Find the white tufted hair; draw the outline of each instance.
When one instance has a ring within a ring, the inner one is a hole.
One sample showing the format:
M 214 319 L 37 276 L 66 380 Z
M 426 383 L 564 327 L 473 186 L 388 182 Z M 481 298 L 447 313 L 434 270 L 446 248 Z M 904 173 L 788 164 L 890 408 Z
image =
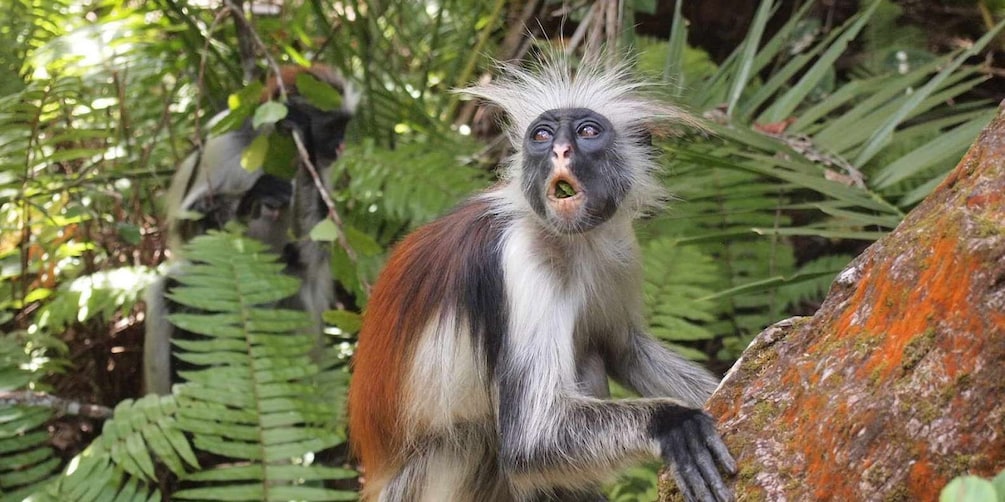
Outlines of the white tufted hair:
M 631 172 L 632 189 L 625 206 L 636 214 L 659 206 L 665 197 L 662 186 L 652 177 L 659 169 L 646 138 L 649 133 L 677 124 L 700 128 L 698 120 L 676 106 L 647 96 L 645 91 L 655 86 L 638 79 L 631 72 L 631 59 L 627 58 L 612 62 L 604 55 L 581 60 L 576 68 L 570 57 L 558 54 L 549 54 L 538 60 L 535 68 L 527 69 L 508 63 L 497 63 L 501 77 L 490 83 L 461 89 L 457 92 L 486 100 L 499 106 L 510 119 L 505 129 L 517 153 L 507 161 L 503 175 L 514 182 L 520 179 L 523 138 L 528 127 L 543 112 L 556 109 L 587 108 L 606 117 L 612 124 L 617 134 L 614 148 Z

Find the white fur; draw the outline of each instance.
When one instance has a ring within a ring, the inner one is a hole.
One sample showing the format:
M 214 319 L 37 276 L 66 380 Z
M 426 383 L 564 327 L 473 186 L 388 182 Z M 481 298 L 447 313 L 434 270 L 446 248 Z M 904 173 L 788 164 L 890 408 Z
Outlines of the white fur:
M 171 385 L 170 378 L 170 355 L 171 347 L 170 338 L 174 328 L 169 322 L 164 314 L 167 310 L 164 293 L 166 277 L 161 277 L 155 282 L 149 285 L 145 293 L 146 311 L 144 326 L 145 331 L 144 350 L 143 385 L 145 392 L 161 395 L 169 394 Z
M 168 230 L 168 247 L 176 256 L 180 254 L 182 245 L 179 234 L 171 230 L 178 219 L 185 216 L 184 212 L 189 211 L 193 204 L 207 195 L 226 194 L 241 194 L 250 189 L 261 175 L 261 171 L 248 171 L 240 166 L 240 155 L 250 138 L 245 131 L 233 131 L 208 140 L 201 151 L 192 152 L 177 168 L 165 197 L 164 201 Z
M 175 271 L 184 260 L 182 255 L 183 241 L 175 224 L 201 199 L 213 196 L 232 196 L 236 200 L 254 186 L 263 174 L 263 169 L 250 171 L 241 166 L 241 155 L 256 135 L 268 132 L 265 128 L 254 131 L 248 123 L 239 129 L 209 138 L 199 151 L 194 151 L 178 165 L 164 200 L 168 233 L 167 243 L 174 262 L 171 269 Z M 301 262 L 307 265 L 301 276 L 302 283 L 298 294 L 299 304 L 296 308 L 303 308 L 311 316 L 314 332 L 318 334 L 315 352 L 319 354 L 322 344 L 323 312 L 331 306 L 334 296 L 329 260 L 329 244 L 311 240 L 308 234 L 315 223 L 318 203 L 313 181 L 306 169 L 300 168 L 293 182 L 292 216 L 292 228 Z M 164 298 L 164 280 L 148 289 L 144 372 L 147 391 L 162 394 L 170 393 L 170 340 L 175 328 L 166 320 L 167 313 Z M 290 220 L 276 224 L 279 228 L 252 228 L 262 221 L 252 222 L 246 234 L 273 246 L 273 251 L 280 251 L 291 229 L 286 227 Z M 343 94 L 343 110 L 352 114 L 361 99 L 360 91 L 336 74 L 324 71 L 321 76 L 323 80 L 334 84 Z M 330 166 L 316 166 L 326 191 L 330 186 Z M 211 119 L 210 123 L 220 121 L 228 112 L 222 112 Z M 310 197 L 301 197 L 302 187 L 309 187 Z
M 553 434 L 554 420 L 558 414 L 556 397 L 574 390 L 576 373 L 573 335 L 585 295 L 579 284 L 563 285 L 563 278 L 551 270 L 547 261 L 551 256 L 535 253 L 536 224 L 526 218 L 516 221 L 506 236 L 502 257 L 506 295 L 510 308 L 510 315 L 507 342 L 514 357 L 512 371 L 526 371 L 529 367 L 537 370 L 532 387 L 524 398 L 534 415 L 525 417 L 527 436 L 522 438 L 528 451 L 535 445 L 546 440 Z
M 488 385 L 485 380 L 486 370 L 479 355 L 472 345 L 466 320 L 458 318 L 452 311 L 444 315 L 434 315 L 433 320 L 422 333 L 415 349 L 415 361 L 406 380 L 409 386 L 406 391 L 408 411 L 406 415 L 413 423 L 405 430 L 448 430 L 452 424 L 470 421 L 483 421 L 491 418 L 491 404 Z

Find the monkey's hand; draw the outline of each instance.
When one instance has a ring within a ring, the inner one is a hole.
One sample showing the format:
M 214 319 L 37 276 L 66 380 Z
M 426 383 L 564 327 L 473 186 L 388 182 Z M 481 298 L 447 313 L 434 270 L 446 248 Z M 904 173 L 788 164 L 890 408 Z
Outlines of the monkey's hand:
M 708 415 L 700 410 L 673 405 L 666 409 L 662 410 L 654 417 L 653 430 L 660 445 L 662 458 L 669 468 L 685 500 L 689 502 L 725 502 L 733 500 L 733 495 L 722 479 L 717 464 L 729 474 L 736 474 L 736 464 L 715 428 L 714 420 Z

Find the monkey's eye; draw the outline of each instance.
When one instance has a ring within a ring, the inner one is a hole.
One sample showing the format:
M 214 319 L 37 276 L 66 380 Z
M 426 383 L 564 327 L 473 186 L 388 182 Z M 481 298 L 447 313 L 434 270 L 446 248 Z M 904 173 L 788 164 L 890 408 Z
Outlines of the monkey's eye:
M 593 138 L 598 136 L 602 133 L 600 129 L 597 125 L 591 124 L 583 124 L 577 131 L 577 135 L 582 138 Z
M 554 137 L 551 131 L 545 128 L 539 128 L 534 130 L 532 134 L 532 140 L 536 142 L 544 142 L 549 141 Z

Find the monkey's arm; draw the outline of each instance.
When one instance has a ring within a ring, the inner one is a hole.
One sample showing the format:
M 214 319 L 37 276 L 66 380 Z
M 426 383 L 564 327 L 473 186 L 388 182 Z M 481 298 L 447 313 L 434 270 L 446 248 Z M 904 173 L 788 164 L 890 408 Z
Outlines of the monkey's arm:
M 558 375 L 540 370 L 556 355 L 545 349 L 507 357 L 501 366 L 509 368 L 499 378 L 499 404 L 498 415 L 501 437 L 500 459 L 502 467 L 519 488 L 529 490 L 550 486 L 577 488 L 593 485 L 618 469 L 644 458 L 661 457 L 671 469 L 685 498 L 690 501 L 723 501 L 731 499 L 730 491 L 725 485 L 716 466 L 720 465 L 730 472 L 735 471 L 735 463 L 716 432 L 713 420 L 699 409 L 691 408 L 669 399 L 647 399 L 608 401 L 582 396 L 572 387 L 562 385 Z
M 627 339 L 623 345 L 611 349 L 606 358 L 606 363 L 612 376 L 620 382 L 645 397 L 668 397 L 677 399 L 691 406 L 701 408 L 718 384 L 718 379 L 706 370 L 672 351 L 639 328 L 632 328 Z

